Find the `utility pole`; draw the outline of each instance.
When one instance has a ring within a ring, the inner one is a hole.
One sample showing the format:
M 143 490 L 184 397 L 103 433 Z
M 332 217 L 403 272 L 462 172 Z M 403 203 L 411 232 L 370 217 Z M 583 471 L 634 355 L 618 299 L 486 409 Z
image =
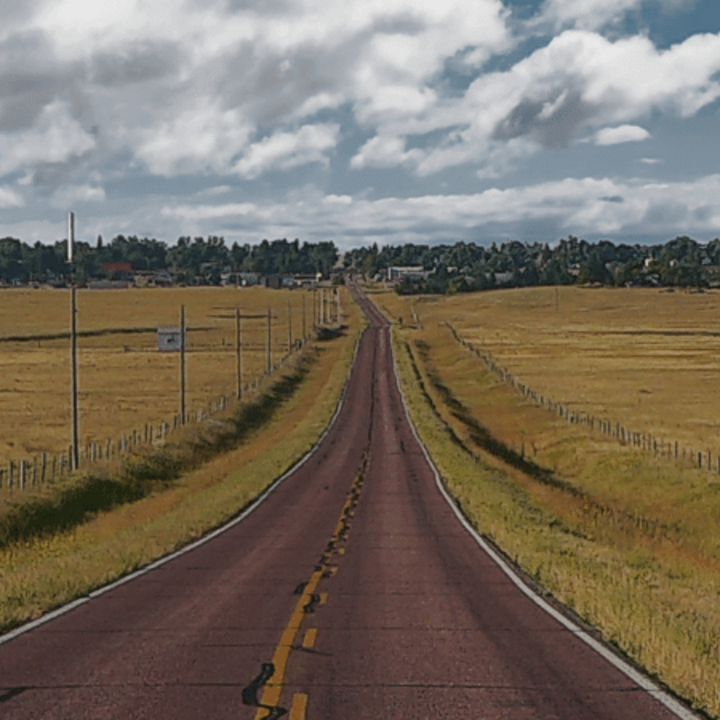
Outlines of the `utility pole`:
M 269 376 L 272 372 L 272 349 L 271 345 L 272 339 L 271 310 L 268 307 L 267 324 L 267 366 L 266 371 Z
M 185 362 L 186 342 L 185 338 L 186 334 L 185 323 L 185 307 L 181 304 L 180 313 L 180 422 L 183 426 L 186 421 L 186 375 Z
M 289 356 L 292 352 L 293 335 L 292 330 L 292 313 L 291 302 L 288 298 L 287 308 L 288 322 L 288 354 Z
M 241 313 L 240 308 L 238 305 L 236 308 L 236 391 L 238 400 L 242 400 L 242 342 L 241 319 Z
M 304 293 L 302 295 L 302 338 L 303 346 L 307 338 L 306 323 L 306 297 Z
M 71 328 L 70 335 L 71 357 L 71 406 L 72 428 L 72 441 L 70 451 L 70 464 L 73 471 L 79 469 L 79 421 L 78 398 L 78 369 L 77 346 L 77 313 L 74 254 L 75 219 L 74 212 L 69 212 L 68 218 L 67 259 L 70 267 L 71 277 Z

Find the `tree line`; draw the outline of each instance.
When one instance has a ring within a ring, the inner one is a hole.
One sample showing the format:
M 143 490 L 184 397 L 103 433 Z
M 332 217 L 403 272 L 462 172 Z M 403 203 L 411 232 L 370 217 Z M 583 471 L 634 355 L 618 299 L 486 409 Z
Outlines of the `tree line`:
M 377 243 L 345 252 L 343 265 L 369 279 L 386 279 L 390 267 L 415 268 L 416 272 L 405 275 L 396 286 L 399 293 L 454 293 L 504 287 L 583 284 L 698 287 L 720 284 L 720 238 L 703 244 L 683 235 L 658 245 L 615 244 L 605 239 L 594 244 L 570 235 L 552 247 L 547 243 L 510 240 L 485 246 L 474 242 L 436 245 L 407 244 L 378 247 Z M 227 246 L 224 237 L 180 237 L 173 247 L 153 238 L 118 235 L 106 243 L 100 235 L 95 244 L 75 242 L 75 280 L 80 284 L 107 276 L 108 263 L 126 263 L 134 273 L 167 271 L 175 282 L 189 284 L 219 284 L 225 273 L 288 274 L 319 274 L 327 278 L 340 257 L 334 241 L 311 243 L 285 239 Z M 0 282 L 5 284 L 50 283 L 62 284 L 68 281 L 71 269 L 66 261 L 66 241 L 29 245 L 14 237 L 0 238 Z
M 670 286 L 700 288 L 720 283 L 720 238 L 703 245 L 684 235 L 659 245 L 615 244 L 607 240 L 591 243 L 570 235 L 553 247 L 546 243 L 531 243 L 509 240 L 501 244 L 493 243 L 489 246 L 460 242 L 450 245 L 408 245 L 379 247 L 374 245 L 353 250 L 346 254 L 345 262 L 369 278 L 387 277 L 388 269 L 395 267 L 417 269 L 401 277 L 397 285 L 398 293 L 453 293 L 504 287 L 519 287 L 541 285 L 598 284 L 620 286 Z
M 249 272 L 261 275 L 282 274 L 320 274 L 327 278 L 338 257 L 338 252 L 334 242 L 304 243 L 282 239 L 271 241 L 265 240 L 255 245 L 233 243 L 229 248 L 223 237 L 180 237 L 176 245 L 172 246 L 152 238 L 118 235 L 106 244 L 100 235 L 95 245 L 85 242 L 75 242 L 74 264 L 75 280 L 81 285 L 92 279 L 106 277 L 108 264 L 128 264 L 134 272 L 168 271 L 175 282 L 191 284 L 219 284 L 223 273 Z M 9 284 L 44 283 L 48 282 L 63 283 L 69 279 L 71 269 L 66 260 L 66 240 L 58 241 L 49 246 L 39 242 L 29 245 L 16 238 L 7 237 L 0 240 L 0 281 Z

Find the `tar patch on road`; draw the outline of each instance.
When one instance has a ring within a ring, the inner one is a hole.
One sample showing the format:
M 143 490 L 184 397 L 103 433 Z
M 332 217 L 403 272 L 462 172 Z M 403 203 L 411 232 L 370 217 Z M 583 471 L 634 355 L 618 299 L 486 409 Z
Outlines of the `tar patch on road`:
M 258 693 L 265 685 L 275 672 L 275 667 L 273 663 L 263 663 L 259 674 L 250 684 L 243 689 L 242 694 L 242 698 L 243 704 L 250 706 L 268 710 L 269 714 L 265 717 L 269 720 L 274 720 L 281 717 L 287 713 L 287 709 L 277 706 L 262 705 L 258 697 Z
M 313 613 L 326 602 L 327 593 L 317 593 L 316 589 L 321 580 L 333 577 L 338 569 L 339 556 L 344 555 L 356 508 L 359 501 L 369 461 L 369 454 L 364 452 L 360 469 L 352 484 L 342 508 L 336 528 L 316 566 L 310 580 L 298 583 L 292 594 L 301 596 L 274 652 L 273 662 L 263 663 L 259 674 L 242 692 L 243 704 L 257 708 L 255 720 L 274 720 L 285 715 L 288 711 L 280 706 L 280 702 L 287 664 L 291 651 L 301 649 L 296 643 L 296 638 L 305 617 Z M 293 698 L 293 708 L 302 705 L 302 714 L 298 717 L 304 717 L 307 695 L 302 694 Z M 317 631 L 313 631 L 313 646 Z M 262 699 L 258 697 L 262 689 Z M 268 714 L 260 714 L 267 709 Z

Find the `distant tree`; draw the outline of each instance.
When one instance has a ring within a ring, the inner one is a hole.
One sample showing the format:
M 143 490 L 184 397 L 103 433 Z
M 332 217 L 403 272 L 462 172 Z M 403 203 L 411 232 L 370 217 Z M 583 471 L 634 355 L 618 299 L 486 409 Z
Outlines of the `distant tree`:
M 603 250 L 598 248 L 593 248 L 590 252 L 586 260 L 582 263 L 578 277 L 578 282 L 583 284 L 590 283 L 596 283 L 607 284 L 611 283 L 612 278 L 603 260 Z

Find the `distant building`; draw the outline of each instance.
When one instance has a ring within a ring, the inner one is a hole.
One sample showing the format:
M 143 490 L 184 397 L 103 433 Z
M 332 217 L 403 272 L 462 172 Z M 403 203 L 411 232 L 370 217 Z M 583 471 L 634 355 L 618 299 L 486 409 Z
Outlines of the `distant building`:
M 160 270 L 156 271 L 139 271 L 134 274 L 134 283 L 136 287 L 169 287 L 174 285 L 173 279 L 169 272 L 165 270 Z
M 250 272 L 228 272 L 221 274 L 221 284 L 224 286 L 246 287 L 257 286 L 260 282 L 260 277 L 258 273 Z
M 397 282 L 404 278 L 407 278 L 413 280 L 419 280 L 427 278 L 431 272 L 425 271 L 422 266 L 391 266 L 387 268 L 387 281 L 392 282 Z
M 115 280 L 119 280 L 132 281 L 133 269 L 132 263 L 128 262 L 105 262 L 102 266 L 102 272 L 108 279 Z

